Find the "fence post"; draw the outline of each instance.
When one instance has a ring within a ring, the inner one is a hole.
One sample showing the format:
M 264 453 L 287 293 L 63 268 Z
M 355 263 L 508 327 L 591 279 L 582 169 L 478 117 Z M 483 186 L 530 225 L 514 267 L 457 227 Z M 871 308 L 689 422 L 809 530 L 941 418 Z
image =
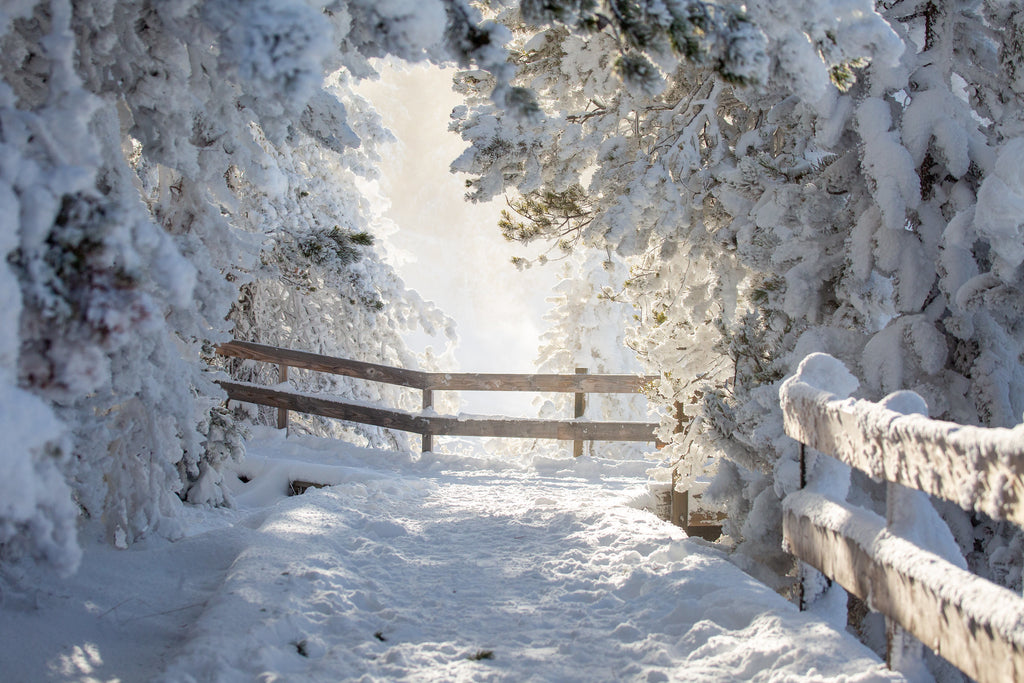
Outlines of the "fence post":
M 886 662 L 891 670 L 907 673 L 923 668 L 924 650 L 924 644 L 905 629 L 893 618 L 885 616 L 886 632 Z M 900 508 L 906 501 L 899 501 L 904 490 L 901 485 L 887 480 L 886 485 L 886 528 L 891 527 Z
M 797 575 L 798 607 L 801 612 L 807 610 L 810 604 L 808 586 L 811 578 L 821 573 L 817 569 L 797 558 Z M 807 446 L 801 441 L 799 445 L 799 490 L 806 489 L 808 481 Z M 826 587 L 831 587 L 833 582 L 829 576 L 824 576 Z M 815 600 L 819 595 L 812 595 Z
M 422 408 L 424 411 L 433 408 L 433 393 L 431 389 L 422 389 Z M 424 432 L 421 436 L 421 449 L 423 453 L 431 452 L 433 447 L 432 440 L 433 435 L 428 432 Z
M 289 424 L 289 411 L 285 408 L 278 408 L 277 421 L 277 428 L 286 430 L 286 435 L 287 435 Z M 279 383 L 284 383 L 288 381 L 288 366 L 282 363 L 278 365 L 279 371 Z
M 924 644 L 905 629 L 893 618 L 886 616 L 886 661 L 890 669 L 906 673 L 924 668 Z M 904 500 L 910 492 L 900 484 L 886 480 L 886 529 L 892 527 L 901 508 L 912 503 L 908 500 Z M 913 414 L 913 410 L 904 410 L 897 406 L 890 406 L 890 409 L 906 414 Z M 927 416 L 928 412 L 926 406 L 922 414 Z
M 797 577 L 798 607 L 800 611 L 805 611 L 807 607 L 806 594 L 806 588 L 807 578 L 806 573 L 808 568 L 801 560 L 797 559 Z M 799 489 L 805 489 L 807 482 L 806 447 L 802 440 L 799 444 Z
M 580 418 L 584 416 L 586 405 L 586 394 L 582 392 L 575 393 L 574 410 L 574 418 Z M 581 440 L 575 440 L 573 443 L 573 457 L 580 457 L 583 453 L 583 448 L 584 442 Z M 574 372 L 579 375 L 588 373 L 588 369 L 576 367 Z
M 676 525 L 681 527 L 686 531 L 689 527 L 689 491 L 678 492 L 676 489 L 678 478 L 678 473 L 677 469 L 673 468 L 672 472 L 670 504 L 670 514 L 672 522 Z

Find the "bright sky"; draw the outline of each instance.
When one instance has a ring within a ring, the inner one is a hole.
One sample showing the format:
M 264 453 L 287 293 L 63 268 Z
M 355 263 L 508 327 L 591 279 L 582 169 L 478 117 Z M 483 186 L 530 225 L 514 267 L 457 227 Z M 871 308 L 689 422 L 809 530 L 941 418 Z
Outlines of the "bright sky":
M 448 166 L 467 145 L 455 134 L 447 131 L 450 111 L 461 99 L 451 91 L 451 73 L 432 66 L 402 67 L 402 72 L 386 68 L 380 81 L 361 85 L 359 91 L 372 100 L 399 141 L 385 153 L 381 191 L 392 203 L 384 215 L 395 223 L 398 231 L 382 237 L 390 260 L 408 286 L 435 303 L 456 321 L 460 342 L 453 352 L 457 366 L 449 369 L 473 372 L 533 372 L 539 337 L 545 326 L 541 318 L 547 308 L 545 301 L 557 279 L 555 266 L 518 271 L 510 262 L 511 256 L 525 254 L 521 246 L 504 241 L 496 226 L 502 201 L 476 206 L 464 201 L 464 178 L 449 173 Z M 464 411 L 529 415 L 533 394 L 499 394 L 487 395 L 463 393 Z

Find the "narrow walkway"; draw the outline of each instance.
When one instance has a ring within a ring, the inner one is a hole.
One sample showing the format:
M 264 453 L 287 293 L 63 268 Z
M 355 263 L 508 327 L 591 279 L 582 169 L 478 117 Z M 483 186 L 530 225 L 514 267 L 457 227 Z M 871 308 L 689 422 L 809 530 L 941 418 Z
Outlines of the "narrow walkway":
M 639 492 L 635 470 L 628 479 L 595 463 L 540 464 L 540 471 L 444 469 L 452 464 L 421 462 L 413 470 L 351 468 L 337 485 L 281 501 L 258 523 L 250 538 L 163 671 L 164 681 L 638 681 L 901 681 L 850 636 L 806 615 L 726 561 L 720 554 L 682 536 L 681 531 L 628 504 Z

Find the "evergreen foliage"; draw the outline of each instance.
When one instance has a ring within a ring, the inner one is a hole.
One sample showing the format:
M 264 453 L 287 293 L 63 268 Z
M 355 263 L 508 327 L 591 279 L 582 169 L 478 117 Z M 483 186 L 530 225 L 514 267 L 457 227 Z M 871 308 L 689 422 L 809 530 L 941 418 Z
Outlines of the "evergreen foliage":
M 588 199 L 588 220 L 579 230 L 579 245 L 617 252 L 630 261 L 625 290 L 639 311 L 639 326 L 630 342 L 651 369 L 662 374 L 658 396 L 669 414 L 663 431 L 684 489 L 698 476 L 715 475 L 709 494 L 728 507 L 737 560 L 785 591 L 793 570 L 780 548 L 779 500 L 796 487 L 796 444 L 783 434 L 777 390 L 805 355 L 820 350 L 842 359 L 860 380 L 861 396 L 876 400 L 897 389 L 912 389 L 927 399 L 933 417 L 969 424 L 1010 427 L 1024 415 L 1021 297 L 1024 255 L 1020 214 L 1009 209 L 1021 195 L 1021 83 L 1014 75 L 1021 56 L 1019 3 L 937 2 L 814 2 L 749 2 L 745 17 L 766 39 L 747 59 L 767 58 L 765 79 L 739 81 L 700 60 L 672 62 L 663 88 L 621 88 L 613 66 L 625 50 L 658 34 L 536 25 L 511 11 L 498 17 L 514 32 L 510 55 L 518 69 L 516 82 L 534 88 L 545 118 L 532 123 L 512 119 L 485 101 L 483 90 L 459 80 L 466 102 L 452 125 L 471 146 L 452 166 L 468 176 L 469 198 L 481 199 L 516 190 L 524 203 L 582 186 Z M 974 570 L 1019 590 L 1021 565 L 1019 533 L 942 508 Z M 857 481 L 850 495 L 878 501 L 871 482 Z
M 589 373 L 626 374 L 640 372 L 640 363 L 625 342 L 627 331 L 621 322 L 632 314 L 633 308 L 628 302 L 616 300 L 612 287 L 622 276 L 626 266 L 616 255 L 593 250 L 578 249 L 567 253 L 561 267 L 562 278 L 547 300 L 551 307 L 543 319 L 549 324 L 541 336 L 536 365 L 539 372 L 572 374 L 576 368 L 587 368 Z M 585 416 L 590 419 L 613 421 L 630 420 L 647 421 L 647 402 L 644 396 L 625 394 L 589 394 L 586 398 Z M 574 395 L 566 393 L 547 395 L 534 400 L 541 418 L 560 419 L 573 414 Z M 589 454 L 605 457 L 638 456 L 648 444 L 589 442 L 587 446 Z
M 520 4 L 520 14 L 524 23 L 535 27 L 558 22 L 583 35 L 605 32 L 616 42 L 619 54 L 613 63 L 615 71 L 630 89 L 649 95 L 657 95 L 664 86 L 664 76 L 658 65 L 670 64 L 676 57 L 709 65 L 727 81 L 739 84 L 756 83 L 763 79 L 767 56 L 763 52 L 765 38 L 739 5 L 691 0 L 652 1 L 648 0 L 581 0 L 562 2 L 528 0 Z
M 563 255 L 569 253 L 579 241 L 583 231 L 592 218 L 587 196 L 579 185 L 574 185 L 561 192 L 548 190 L 533 192 L 523 197 L 507 200 L 512 213 L 502 209 L 498 225 L 505 240 L 528 244 L 538 239 L 550 239 Z M 515 257 L 513 262 L 526 264 L 523 259 Z M 546 253 L 538 258 L 543 261 L 549 260 Z
M 368 200 L 356 188 L 357 178 L 374 176 L 379 145 L 389 139 L 372 107 L 352 93 L 350 81 L 375 76 L 370 59 L 390 55 L 409 60 L 455 61 L 488 70 L 498 101 L 510 91 L 502 26 L 486 23 L 465 0 L 378 3 L 367 0 L 316 3 L 303 0 L 185 0 L 159 3 L 151 0 L 15 0 L 0 8 L 0 221 L 0 298 L 0 426 L 9 440 L 0 460 L 8 479 L 0 490 L 0 562 L 33 557 L 66 572 L 77 563 L 76 527 L 83 519 L 94 519 L 112 543 L 122 547 L 151 532 L 174 538 L 181 503 L 231 503 L 220 481 L 224 462 L 242 457 L 245 426 L 223 408 L 223 394 L 213 381 L 225 364 L 213 354 L 213 344 L 236 337 L 415 366 L 400 337 L 408 327 L 449 328 L 451 322 L 407 290 L 374 251 Z M 347 438 L 395 443 L 390 434 L 355 432 Z M 237 377 L 253 377 L 250 367 L 230 367 Z M 298 385 L 310 388 L 318 381 L 299 376 Z M 310 423 L 316 432 L 337 428 Z
M 1024 414 L 1024 105 L 1024 10 L 1017 1 L 751 0 L 742 13 L 736 5 L 690 0 L 539 0 L 491 8 L 488 22 L 464 0 L 395 1 L 217 0 L 13 0 L 0 9 L 0 427 L 11 445 L 0 454 L 0 561 L 34 558 L 67 572 L 79 561 L 75 533 L 80 519 L 93 518 L 118 547 L 151 533 L 174 537 L 181 502 L 229 504 L 219 470 L 242 453 L 243 423 L 223 409 L 218 371 L 267 382 L 251 364 L 221 365 L 211 349 L 229 336 L 414 367 L 400 336 L 406 329 L 447 330 L 451 322 L 404 287 L 373 250 L 371 220 L 357 181 L 373 175 L 386 134 L 371 106 L 352 92 L 351 81 L 374 76 L 372 58 L 453 61 L 466 67 L 455 82 L 467 103 L 453 112 L 453 127 L 471 146 L 452 166 L 467 175 L 468 197 L 479 200 L 515 190 L 501 228 L 513 240 L 553 239 L 555 248 L 580 259 L 557 294 L 541 362 L 554 371 L 611 359 L 585 332 L 625 321 L 636 327 L 623 338 L 661 378 L 656 393 L 666 412 L 663 433 L 682 486 L 713 474 L 709 495 L 728 507 L 736 560 L 784 591 L 793 577 L 791 561 L 779 548 L 779 500 L 798 485 L 796 445 L 782 432 L 777 387 L 810 352 L 825 351 L 850 367 L 867 399 L 910 388 L 927 399 L 932 417 L 970 424 L 1011 426 Z M 943 507 L 971 568 L 1019 591 L 1021 532 Z M 299 374 L 299 385 L 402 406 L 416 398 Z M 299 428 L 375 444 L 397 444 L 393 434 L 307 422 Z M 871 481 L 854 479 L 850 495 L 877 507 L 880 498 Z M 630 272 L 603 279 L 622 259 Z M 610 305 L 620 286 L 631 305 Z

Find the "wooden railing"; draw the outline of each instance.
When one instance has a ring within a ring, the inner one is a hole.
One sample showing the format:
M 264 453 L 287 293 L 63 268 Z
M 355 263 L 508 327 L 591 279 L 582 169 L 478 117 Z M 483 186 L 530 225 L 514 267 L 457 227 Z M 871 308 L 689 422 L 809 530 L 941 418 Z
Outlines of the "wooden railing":
M 578 420 L 548 420 L 517 418 L 453 417 L 396 410 L 328 397 L 311 395 L 248 383 L 221 381 L 230 399 L 279 408 L 278 427 L 287 427 L 287 411 L 295 411 L 420 434 L 425 452 L 432 449 L 432 436 L 457 436 L 505 437 L 571 440 L 578 443 L 573 453 L 582 454 L 582 441 L 654 441 L 658 423 L 636 422 L 593 422 Z M 216 351 L 221 355 L 278 364 L 281 381 L 287 378 L 287 367 L 330 373 L 422 390 L 424 412 L 433 407 L 433 390 L 563 392 L 576 394 L 575 418 L 582 417 L 585 393 L 638 393 L 656 377 L 629 375 L 553 374 L 494 374 L 425 372 L 332 357 L 248 342 L 232 341 L 219 346 Z
M 1024 681 L 1024 598 L 972 574 L 890 532 L 894 510 L 890 502 L 888 519 L 810 490 L 800 490 L 784 499 L 784 539 L 791 552 L 886 616 L 889 623 L 891 666 L 901 627 L 976 681 Z M 1024 425 L 1011 429 L 985 429 L 932 420 L 922 415 L 905 415 L 866 401 L 843 400 L 800 381 L 788 380 L 781 393 L 786 433 L 801 443 L 801 487 L 806 482 L 805 445 L 889 483 L 891 501 L 900 486 L 916 489 L 998 519 L 1024 524 Z

